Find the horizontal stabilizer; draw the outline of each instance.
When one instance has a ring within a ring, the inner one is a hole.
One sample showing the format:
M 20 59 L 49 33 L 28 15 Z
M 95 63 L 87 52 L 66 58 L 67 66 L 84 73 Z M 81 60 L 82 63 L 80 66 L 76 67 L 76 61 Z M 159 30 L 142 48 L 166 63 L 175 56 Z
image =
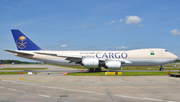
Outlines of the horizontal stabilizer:
M 35 55 L 33 54 L 25 53 L 17 51 L 7 50 L 3 50 L 9 52 L 16 54 L 20 54 L 27 55 Z

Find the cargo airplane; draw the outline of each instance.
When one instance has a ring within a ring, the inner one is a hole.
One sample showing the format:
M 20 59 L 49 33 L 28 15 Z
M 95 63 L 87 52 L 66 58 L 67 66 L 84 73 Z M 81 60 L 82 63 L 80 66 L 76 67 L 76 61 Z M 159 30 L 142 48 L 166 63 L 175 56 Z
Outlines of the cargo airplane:
M 152 49 L 141 49 L 125 51 L 47 51 L 43 50 L 33 42 L 25 35 L 19 30 L 15 29 L 12 29 L 11 31 L 13 35 L 15 41 L 16 47 L 17 45 L 18 50 L 4 50 L 13 53 L 17 56 L 29 59 L 31 59 L 48 63 L 60 65 L 74 65 L 78 64 L 83 66 L 88 69 L 88 71 L 92 72 L 97 71 L 101 71 L 101 67 L 103 67 L 107 69 L 121 69 L 121 66 L 144 66 L 161 65 L 160 69 L 158 70 L 162 71 L 163 70 L 162 65 L 176 61 L 178 58 L 177 56 L 169 52 L 165 49 L 156 48 Z

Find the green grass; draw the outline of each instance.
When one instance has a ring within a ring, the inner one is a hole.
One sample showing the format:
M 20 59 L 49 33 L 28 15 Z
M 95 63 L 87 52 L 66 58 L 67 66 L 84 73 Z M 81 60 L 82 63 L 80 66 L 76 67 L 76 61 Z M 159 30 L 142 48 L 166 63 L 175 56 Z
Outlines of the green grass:
M 103 70 L 159 70 L 160 66 L 158 65 L 156 66 L 122 66 L 122 69 L 106 69 L 103 67 L 100 68 Z M 170 70 L 168 69 L 173 70 L 180 70 L 180 68 L 177 66 L 173 66 L 176 64 L 171 64 L 163 66 L 164 71 L 165 70 Z M 89 68 L 85 68 L 82 66 L 60 66 L 58 65 L 56 66 L 69 68 L 80 69 L 86 69 L 86 70 Z
M 105 75 L 105 72 L 93 72 L 95 73 L 89 72 L 80 72 L 78 73 L 69 73 L 66 75 L 77 76 L 145 76 L 160 75 L 168 75 L 169 72 L 122 72 L 122 75 Z M 177 72 L 170 72 L 173 73 L 179 73 Z
M 120 70 L 159 70 L 160 66 L 159 65 L 157 66 L 122 66 L 122 69 Z M 180 70 L 180 68 L 179 68 L 176 66 L 163 66 L 164 71 L 165 70 L 170 70 L 168 69 L 173 70 Z
M 0 69 L 1 70 L 44 70 L 49 68 L 2 68 L 4 69 Z
M 89 68 L 85 68 L 82 66 L 66 66 L 54 65 L 55 66 L 63 67 L 68 68 L 81 69 L 87 69 Z
M 21 72 L 0 72 L 0 75 L 8 75 L 15 74 L 19 74 Z M 22 74 L 27 74 L 29 72 L 22 72 Z
M 170 73 L 168 72 L 124 72 L 123 71 L 122 76 L 145 76 L 158 75 L 168 75 Z M 173 73 L 178 73 L 176 72 L 170 72 Z
M 67 73 L 67 75 L 78 76 L 102 76 L 106 73 L 104 72 L 78 72 L 80 73 L 76 72 L 78 73 Z

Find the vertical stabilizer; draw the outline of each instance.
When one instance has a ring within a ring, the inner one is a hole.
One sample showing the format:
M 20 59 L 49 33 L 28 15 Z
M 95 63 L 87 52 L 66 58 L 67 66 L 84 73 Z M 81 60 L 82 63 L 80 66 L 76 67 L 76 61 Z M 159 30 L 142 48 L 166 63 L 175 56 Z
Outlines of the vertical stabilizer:
M 12 29 L 11 31 L 14 38 L 15 43 L 19 51 L 20 50 L 41 50 L 41 48 L 39 47 L 33 42 L 25 35 L 19 30 L 17 29 Z

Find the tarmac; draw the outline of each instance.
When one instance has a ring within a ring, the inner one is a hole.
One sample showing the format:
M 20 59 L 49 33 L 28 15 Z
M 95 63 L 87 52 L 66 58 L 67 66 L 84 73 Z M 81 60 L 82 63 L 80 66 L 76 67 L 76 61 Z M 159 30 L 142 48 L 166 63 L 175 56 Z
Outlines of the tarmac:
M 66 68 L 56 66 L 46 65 L 22 65 L 18 66 L 14 65 L 10 65 L 10 67 L 25 67 L 30 68 L 30 66 L 34 67 L 38 67 L 47 68 L 47 72 L 38 73 L 37 75 L 29 75 L 25 74 L 19 75 L 0 75 L 0 102 L 93 102 L 150 102 L 158 102 L 162 101 L 167 102 L 180 102 L 180 79 L 172 77 L 166 76 L 71 76 L 63 75 L 63 70 L 68 71 L 76 71 L 76 69 Z M 48 70 L 55 72 L 51 72 L 50 75 L 47 74 Z M 62 70 L 56 72 L 54 70 Z

